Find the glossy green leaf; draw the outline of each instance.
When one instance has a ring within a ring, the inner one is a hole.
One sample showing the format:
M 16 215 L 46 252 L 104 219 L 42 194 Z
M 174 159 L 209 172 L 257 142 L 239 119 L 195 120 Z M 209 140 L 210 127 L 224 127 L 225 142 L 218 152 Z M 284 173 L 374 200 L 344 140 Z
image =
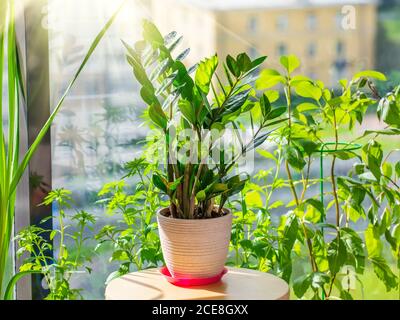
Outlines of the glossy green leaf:
M 195 76 L 195 84 L 206 94 L 208 94 L 210 90 L 210 84 L 212 80 L 213 75 L 218 65 L 218 59 L 217 55 L 215 55 L 210 58 L 207 58 L 199 63 Z
M 320 212 L 320 214 L 324 214 L 325 213 L 325 209 L 323 203 L 319 200 L 314 199 L 310 198 L 305 201 L 306 204 L 310 205 Z
M 280 96 L 279 91 L 275 90 L 269 90 L 267 91 L 266 91 L 262 94 L 266 95 L 270 103 L 272 103 L 276 102 L 279 98 Z
M 149 107 L 148 111 L 150 119 L 152 120 L 154 124 L 161 128 L 165 130 L 167 127 L 168 120 L 164 112 L 159 104 L 153 104 Z
M 257 58 L 251 62 L 251 68 L 255 68 L 262 64 L 267 58 L 266 56 L 262 56 L 262 57 Z
M 237 64 L 241 72 L 245 73 L 251 69 L 252 69 L 252 62 L 248 55 L 245 53 L 240 53 L 237 57 L 236 62 L 237 60 Z
M 369 258 L 370 257 L 379 257 L 381 254 L 382 248 L 382 244 L 379 237 L 379 234 L 371 224 L 370 224 L 366 230 L 365 233 L 365 242 Z
M 293 168 L 300 171 L 301 170 L 305 167 L 306 163 L 302 154 L 298 149 L 293 146 L 287 145 L 285 145 L 283 149 L 284 155 L 284 157 Z
M 258 153 L 263 157 L 267 159 L 270 159 L 276 162 L 277 162 L 277 158 L 271 153 L 267 151 L 262 149 L 258 149 L 257 152 Z
M 308 289 L 310 288 L 311 284 L 311 275 L 307 274 L 306 274 L 294 280 L 293 286 L 293 290 L 296 296 L 300 298 L 304 296 Z
M 245 197 L 246 205 L 249 207 L 263 208 L 263 201 L 259 192 L 255 191 L 250 191 L 252 192 L 246 192 Z
M 204 190 L 199 191 L 196 195 L 196 199 L 199 201 L 204 201 L 206 198 L 206 194 Z
M 278 107 L 273 109 L 267 114 L 266 119 L 267 120 L 272 120 L 277 118 L 283 115 L 287 110 L 287 108 L 285 107 Z
M 155 186 L 159 189 L 165 193 L 168 193 L 167 184 L 166 180 L 157 174 L 154 174 L 152 178 L 152 181 Z
M 157 27 L 151 21 L 147 20 L 143 20 L 142 26 L 143 34 L 143 38 L 149 42 L 153 44 L 153 46 L 163 45 L 164 43 L 164 38 L 161 34 Z
M 288 56 L 283 56 L 280 58 L 280 62 L 282 65 L 287 71 L 290 74 L 294 71 L 299 67 L 300 67 L 300 60 L 294 55 L 286 55 Z
M 311 98 L 317 101 L 321 100 L 322 93 L 321 89 L 318 87 L 309 82 L 302 82 L 298 84 L 297 84 L 295 88 L 296 93 L 300 96 L 306 98 Z
M 240 69 L 236 61 L 232 56 L 228 55 L 226 59 L 226 64 L 229 70 L 236 78 L 240 76 Z
M 226 101 L 224 110 L 222 114 L 227 115 L 233 113 L 237 111 L 244 105 L 248 98 L 250 93 L 250 88 L 249 90 L 245 90 L 238 93 L 228 98 L 228 100 Z
M 392 99 L 387 98 L 383 98 L 379 103 L 377 113 L 378 111 L 378 117 L 383 120 L 386 124 L 395 126 L 400 127 L 400 103 L 398 103 Z M 393 133 L 397 133 L 396 131 Z
M 382 73 L 377 71 L 371 70 L 366 70 L 357 73 L 354 75 L 353 80 L 354 81 L 358 79 L 363 77 L 368 78 L 370 78 L 382 81 L 387 81 L 387 80 L 386 76 Z
M 197 121 L 196 112 L 193 106 L 188 100 L 182 99 L 178 101 L 178 107 L 181 112 L 186 119 L 192 124 L 196 124 Z
M 364 160 L 367 164 L 370 170 L 377 180 L 379 181 L 382 174 L 381 171 L 381 165 L 383 157 L 383 155 L 382 146 L 375 140 L 371 140 L 368 144 L 363 147 L 363 158 Z
M 386 261 L 383 257 L 378 256 L 371 259 L 375 273 L 380 280 L 382 280 L 386 287 L 386 290 L 389 291 L 393 289 L 397 289 L 398 284 L 398 280 L 397 277 L 390 268 Z
M 399 243 L 400 246 L 400 223 L 399 223 L 397 224 L 393 227 L 392 233 L 392 237 L 396 239 L 397 243 Z
M 301 113 L 306 112 L 317 110 L 319 110 L 319 106 L 315 104 L 309 102 L 305 102 L 300 104 L 296 107 L 296 110 Z
M 262 113 L 264 117 L 271 111 L 271 104 L 266 94 L 263 94 L 260 99 L 259 101 Z
M 347 254 L 347 250 L 345 244 L 342 239 L 340 239 L 337 237 L 330 242 L 328 246 L 327 257 L 330 271 L 334 274 L 338 273 L 341 268 L 346 262 Z
M 258 80 L 256 80 L 256 88 L 259 90 L 267 89 L 275 86 L 280 83 L 282 84 L 285 83 L 285 79 L 278 71 L 271 69 L 265 69 L 261 71 L 260 76 Z

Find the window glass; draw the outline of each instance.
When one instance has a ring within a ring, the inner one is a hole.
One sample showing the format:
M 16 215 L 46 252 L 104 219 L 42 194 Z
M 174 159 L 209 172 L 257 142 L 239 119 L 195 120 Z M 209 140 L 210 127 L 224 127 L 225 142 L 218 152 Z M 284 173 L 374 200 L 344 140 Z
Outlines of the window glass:
M 317 18 L 315 14 L 308 14 L 307 19 L 307 29 L 310 30 L 316 30 L 318 21 L 317 22 Z
M 343 29 L 342 23 L 343 19 L 343 16 L 341 12 L 337 12 L 335 16 L 335 22 L 336 28 L 340 30 L 341 29 Z
M 250 32 L 256 32 L 258 28 L 258 22 L 257 17 L 253 16 L 252 15 L 249 19 L 248 24 L 248 28 Z
M 258 57 L 259 55 L 259 53 L 257 49 L 253 46 L 252 45 L 249 49 L 249 54 L 252 59 L 254 59 Z
M 276 25 L 278 30 L 281 31 L 287 30 L 288 28 L 289 23 L 288 18 L 286 15 L 281 15 L 277 17 Z
M 337 56 L 343 56 L 345 52 L 345 45 L 342 41 L 338 40 L 340 41 L 337 41 L 336 46 L 336 52 Z
M 308 57 L 313 58 L 316 54 L 317 48 L 316 44 L 312 42 L 313 43 L 309 43 L 307 47 L 307 53 Z
M 179 53 L 188 46 L 192 49 L 186 61 L 189 66 L 215 53 L 223 60 L 226 54 L 234 54 L 245 51 L 253 58 L 268 54 L 267 67 L 280 56 L 295 53 L 296 47 L 289 45 L 301 39 L 302 46 L 298 46 L 299 52 L 309 57 L 322 57 L 325 44 L 334 54 L 324 57 L 324 63 L 320 65 L 302 63 L 302 72 L 315 80 L 321 77 L 327 86 L 334 85 L 337 80 L 351 75 L 361 62 L 367 64 L 368 69 L 374 69 L 375 50 L 365 50 L 364 57 L 352 57 L 349 49 L 341 39 L 342 13 L 333 11 L 326 27 L 332 36 L 319 46 L 310 40 L 304 32 L 296 33 L 296 29 L 318 30 L 325 21 L 319 20 L 321 7 L 292 9 L 303 18 L 302 25 L 296 26 L 295 16 L 291 14 L 291 32 L 283 32 L 289 30 L 289 17 L 285 14 L 271 15 L 274 30 L 264 29 L 260 13 L 250 14 L 243 23 L 247 36 L 254 34 L 250 41 L 237 28 L 237 21 L 231 18 L 237 10 L 228 5 L 215 16 L 202 6 L 180 6 L 184 1 L 148 0 L 130 0 L 102 41 L 67 98 L 52 128 L 52 188 L 66 188 L 72 190 L 76 209 L 87 211 L 97 216 L 96 229 L 87 236 L 92 237 L 105 224 L 118 224 L 118 217 L 106 215 L 101 207 L 96 204 L 98 191 L 105 183 L 119 179 L 124 175 L 122 165 L 142 153 L 139 142 L 147 135 L 146 126 L 141 126 L 144 106 L 139 93 L 139 87 L 125 58 L 125 51 L 121 43 L 121 38 L 131 44 L 141 38 L 141 18 L 151 18 L 164 34 L 175 29 L 185 39 L 175 53 Z M 121 1 L 106 0 L 49 0 L 48 15 L 51 105 L 58 101 L 79 65 L 94 38 Z M 91 266 L 93 270 L 92 274 L 82 273 L 73 276 L 73 285 L 82 289 L 83 298 L 104 299 L 104 283 L 108 275 L 119 266 L 118 262 L 109 262 L 110 251 L 93 253 Z M 391 50 L 391 58 L 396 57 L 396 48 L 388 46 L 377 46 L 372 38 L 374 32 L 366 32 L 362 38 L 356 32 L 347 34 L 344 40 L 356 48 L 378 47 L 376 60 L 389 66 L 385 70 L 395 70 L 399 68 L 397 59 L 387 59 L 386 50 Z M 285 202 L 289 202 L 290 192 L 281 191 L 280 198 Z M 346 172 L 350 169 L 342 161 L 337 169 Z M 364 21 L 364 25 L 369 28 L 379 22 Z M 272 47 L 268 46 L 269 40 L 280 39 Z M 256 164 L 257 169 L 263 165 L 261 161 Z M 57 255 L 57 242 L 54 247 Z M 218 2 L 203 0 L 208 3 Z M 151 2 L 158 4 L 152 7 Z M 345 60 L 351 58 L 351 63 Z M 376 37 L 380 41 L 385 39 Z
M 286 44 L 282 43 L 280 45 L 279 43 L 277 50 L 277 54 L 278 56 L 287 55 L 287 48 Z
M 122 165 L 141 151 L 136 144 L 145 136 L 146 130 L 139 125 L 143 104 L 138 94 L 138 86 L 126 61 L 122 39 L 131 44 L 140 39 L 141 19 L 146 16 L 148 8 L 130 0 L 98 47 L 67 98 L 52 128 L 52 157 L 53 189 L 64 188 L 72 190 L 76 209 L 85 210 L 97 216 L 98 226 L 117 223 L 116 218 L 105 215 L 102 208 L 95 205 L 96 195 L 104 183 L 122 178 Z M 120 1 L 96 0 L 49 0 L 49 42 L 51 106 L 58 100 L 80 63 L 94 38 L 117 7 Z M 101 256 L 96 254 L 92 257 L 94 276 L 86 273 L 74 275 L 73 280 L 78 288 L 83 288 L 84 298 L 104 299 L 104 283 L 108 274 L 116 268 L 114 264 L 107 261 L 108 252 L 103 252 Z M 57 219 L 53 223 L 57 227 Z

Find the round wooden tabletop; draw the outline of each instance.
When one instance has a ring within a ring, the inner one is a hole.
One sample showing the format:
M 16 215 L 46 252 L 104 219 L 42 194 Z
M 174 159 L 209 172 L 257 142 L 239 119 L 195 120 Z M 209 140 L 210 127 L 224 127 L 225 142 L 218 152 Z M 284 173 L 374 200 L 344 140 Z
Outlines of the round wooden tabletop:
M 217 300 L 289 300 L 289 288 L 286 282 L 277 277 L 267 273 L 246 269 L 232 268 L 228 267 L 228 273 L 218 282 L 210 285 L 190 287 L 191 288 L 180 287 L 170 284 L 160 273 L 158 269 L 149 269 L 125 275 L 111 281 L 106 287 L 105 296 L 106 300 L 200 300 L 204 299 Z

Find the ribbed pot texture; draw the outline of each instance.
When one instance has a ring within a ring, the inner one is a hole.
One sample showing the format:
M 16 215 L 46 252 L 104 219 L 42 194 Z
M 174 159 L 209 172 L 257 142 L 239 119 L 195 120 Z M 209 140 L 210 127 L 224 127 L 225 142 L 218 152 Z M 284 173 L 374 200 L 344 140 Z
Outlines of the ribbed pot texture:
M 168 269 L 172 276 L 178 278 L 209 278 L 220 274 L 223 270 L 227 258 L 231 234 L 232 220 L 232 214 L 228 209 L 224 209 L 227 214 L 221 217 L 206 219 L 178 219 L 164 216 L 160 213 L 169 211 L 167 207 L 157 212 L 157 217 L 162 250 L 165 262 Z

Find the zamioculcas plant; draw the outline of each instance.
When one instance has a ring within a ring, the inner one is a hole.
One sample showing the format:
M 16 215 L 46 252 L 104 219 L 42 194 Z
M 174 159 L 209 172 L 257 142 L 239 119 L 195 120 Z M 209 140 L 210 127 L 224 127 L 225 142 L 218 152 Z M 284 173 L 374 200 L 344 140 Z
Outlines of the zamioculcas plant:
M 8 261 L 9 251 L 13 225 L 16 194 L 16 190 L 22 176 L 29 162 L 43 138 L 48 131 L 54 119 L 61 107 L 66 96 L 80 74 L 102 38 L 113 22 L 124 3 L 115 12 L 95 38 L 78 69 L 53 111 L 27 152 L 21 159 L 19 152 L 19 118 L 20 110 L 19 105 L 25 99 L 24 89 L 25 87 L 22 82 L 20 58 L 17 48 L 18 44 L 15 29 L 15 15 L 14 0 L 0 0 L 0 86 L 3 92 L 3 75 L 4 67 L 7 65 L 8 89 L 8 134 L 5 133 L 6 128 L 3 119 L 3 107 L 6 101 L 3 101 L 3 97 L 0 97 L 0 121 L 2 128 L 0 131 L 0 299 L 2 296 L 2 288 L 4 290 L 6 266 L 12 261 Z M 18 278 L 24 275 L 24 273 L 18 273 Z M 5 52 L 7 57 L 7 64 L 5 62 Z M 13 284 L 16 279 L 12 279 Z
M 127 52 L 127 59 L 141 87 L 141 97 L 148 106 L 148 115 L 153 124 L 161 131 L 161 139 L 165 147 L 165 169 L 153 175 L 153 184 L 169 197 L 170 205 L 158 213 L 158 218 L 162 247 L 168 269 L 174 276 L 195 277 L 199 278 L 214 276 L 222 271 L 226 258 L 230 236 L 231 214 L 224 206 L 228 198 L 241 191 L 248 179 L 232 172 L 240 159 L 265 141 L 270 134 L 264 130 L 281 122 L 280 116 L 285 112 L 285 108 L 272 109 L 267 96 L 257 97 L 253 84 L 257 77 L 257 68 L 265 61 L 266 57 L 261 57 L 253 60 L 245 53 L 239 54 L 236 59 L 229 55 L 222 64 L 216 55 L 205 59 L 189 69 L 181 62 L 189 54 L 189 49 L 176 56 L 172 53 L 182 39 L 174 31 L 164 37 L 152 22 L 143 21 L 143 39 L 132 47 L 124 42 Z M 237 146 L 221 146 L 225 131 L 233 132 L 229 139 L 237 141 Z M 241 131 L 247 123 L 252 126 L 248 131 L 252 133 L 250 139 L 245 139 Z M 262 109 L 258 118 L 253 118 L 252 113 L 254 108 Z M 187 255 L 191 256 L 189 264 L 184 261 Z M 204 245 L 208 245 L 208 249 L 204 251 Z

